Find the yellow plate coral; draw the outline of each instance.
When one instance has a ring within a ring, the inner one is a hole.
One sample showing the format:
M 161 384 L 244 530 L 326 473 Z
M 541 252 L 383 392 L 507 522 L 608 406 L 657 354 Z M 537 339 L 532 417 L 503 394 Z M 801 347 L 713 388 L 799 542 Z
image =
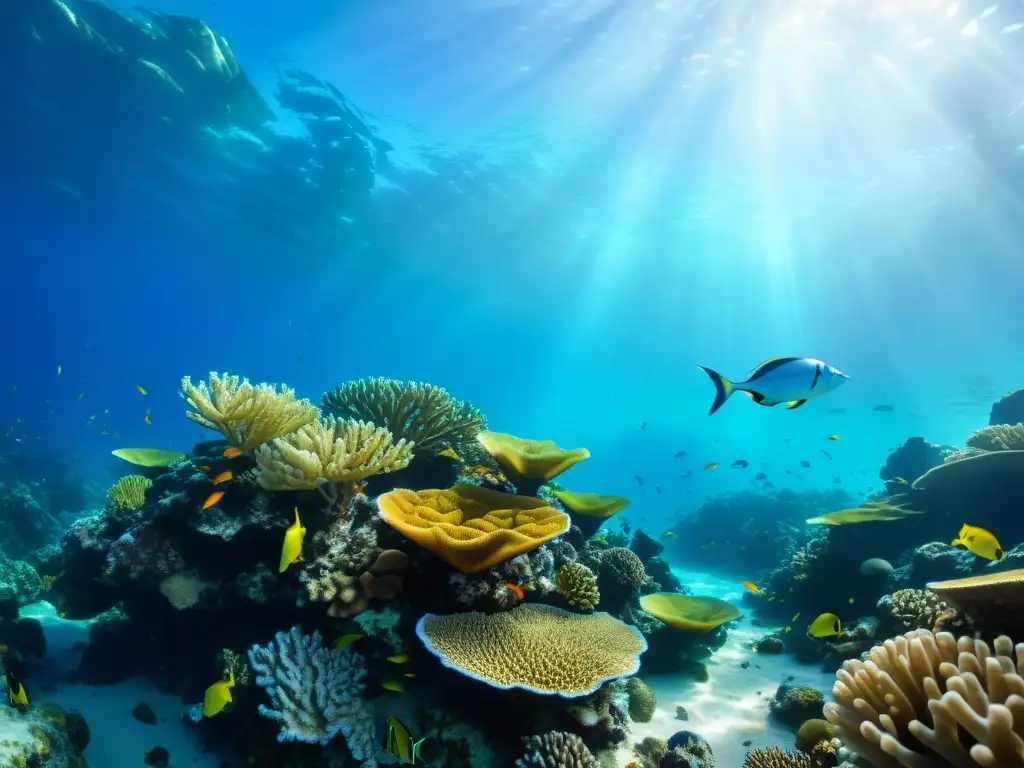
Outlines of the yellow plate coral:
M 417 623 L 416 632 L 426 647 L 446 666 L 483 683 L 501 689 L 521 688 L 535 693 L 560 695 L 569 698 L 587 695 L 597 690 L 604 682 L 632 675 L 640 669 L 640 656 L 647 648 L 647 642 L 637 629 L 606 613 L 578 614 L 543 604 L 521 604 L 513 610 L 494 614 L 470 612 L 447 615 L 426 615 Z
M 500 492 L 471 485 L 457 485 L 447 490 L 428 490 L 417 492 L 401 488 L 381 495 L 378 499 L 381 514 L 386 522 L 406 537 L 440 557 L 464 573 L 479 572 L 534 549 L 568 530 L 571 523 L 568 515 L 549 506 L 539 499 Z
M 627 498 L 610 495 L 602 495 L 564 490 L 555 490 L 554 495 L 571 513 L 605 519 L 610 518 L 627 507 L 631 501 Z
M 525 478 L 533 479 L 550 480 L 584 459 L 589 458 L 590 454 L 587 449 L 562 449 L 552 441 L 520 438 L 509 434 L 490 431 L 483 431 L 476 437 L 481 444 L 506 470 Z
M 110 453 L 115 456 L 138 466 L 149 467 L 165 467 L 169 465 L 187 459 L 186 454 L 179 452 L 148 448 L 122 448 L 114 450 Z
M 703 632 L 709 631 L 726 622 L 739 618 L 742 613 L 729 602 L 712 597 L 683 595 L 675 593 L 659 592 L 640 597 L 640 604 L 642 609 L 666 624 L 675 628 L 688 631 Z

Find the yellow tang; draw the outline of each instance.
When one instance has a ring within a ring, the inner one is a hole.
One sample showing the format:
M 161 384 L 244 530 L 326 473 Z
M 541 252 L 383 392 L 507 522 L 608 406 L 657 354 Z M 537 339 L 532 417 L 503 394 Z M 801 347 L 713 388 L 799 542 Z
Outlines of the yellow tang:
M 229 670 L 229 679 L 218 681 L 207 688 L 204 695 L 203 708 L 203 717 L 212 717 L 221 712 L 228 703 L 232 702 L 232 697 L 231 690 L 235 685 L 233 670 Z
M 5 673 L 9 702 L 10 706 L 29 706 L 28 697 L 22 684 L 14 676 L 10 671 L 6 671 Z
M 994 535 L 987 530 L 979 527 L 964 524 L 961 529 L 956 539 L 951 542 L 951 546 L 963 546 L 974 554 L 985 559 L 999 561 L 1003 556 L 1003 550 Z
M 392 680 L 390 680 L 382 683 L 382 687 L 386 690 L 398 693 L 404 692 L 405 688 L 403 682 Z
M 400 664 L 408 662 L 409 658 L 408 655 L 403 653 L 398 654 L 387 657 L 386 661 L 393 663 Z
M 306 530 L 301 524 L 297 507 L 295 507 L 295 522 L 286 530 L 281 555 L 279 567 L 279 573 L 285 572 L 290 565 L 301 558 L 303 542 Z
M 360 633 L 345 633 L 334 642 L 333 647 L 337 649 L 342 649 L 366 636 Z
M 815 638 L 821 638 L 835 636 L 841 634 L 841 625 L 840 618 L 833 613 L 823 613 L 814 620 L 808 628 L 808 635 Z
M 742 581 L 740 584 L 751 592 L 757 594 L 761 591 L 755 584 L 749 581 Z
M 390 716 L 386 723 L 386 733 L 385 752 L 398 758 L 399 764 L 415 765 L 420 751 L 421 746 L 426 737 L 414 743 L 406 726 L 396 716 Z

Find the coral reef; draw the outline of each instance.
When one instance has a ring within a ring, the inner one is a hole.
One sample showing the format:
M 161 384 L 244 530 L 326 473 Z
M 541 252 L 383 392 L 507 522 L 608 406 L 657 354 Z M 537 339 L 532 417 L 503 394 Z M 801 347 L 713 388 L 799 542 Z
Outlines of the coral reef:
M 815 768 L 809 756 L 799 752 L 788 752 L 778 747 L 759 747 L 747 753 L 744 761 L 743 768 Z
M 563 565 L 555 571 L 554 583 L 557 590 L 566 600 L 568 604 L 582 611 L 591 611 L 596 608 L 600 600 L 600 593 L 598 589 L 596 576 L 590 569 L 579 563 L 571 562 Z
M 925 474 L 929 470 L 943 463 L 944 458 L 948 451 L 941 446 L 929 442 L 922 437 L 912 437 L 889 455 L 879 473 L 880 480 L 886 481 L 898 478 L 911 482 Z
M 527 750 L 526 754 L 515 762 L 516 768 L 528 768 L 535 766 L 542 768 L 600 768 L 599 762 L 577 735 L 568 732 L 552 731 L 539 736 L 524 737 L 523 742 Z
M 921 588 L 930 581 L 945 580 L 967 575 L 980 567 L 978 559 L 969 551 L 960 547 L 953 547 L 943 542 L 929 542 L 912 549 L 902 555 L 891 576 L 893 586 Z
M 126 511 L 140 510 L 144 506 L 146 491 L 151 488 L 153 483 L 149 478 L 138 475 L 130 475 L 121 478 L 106 492 L 117 510 Z
M 597 570 L 598 586 L 603 601 L 601 607 L 613 613 L 618 613 L 631 602 L 636 593 L 648 579 L 642 560 L 626 547 L 613 547 L 602 552 Z
M 964 631 L 969 629 L 969 623 L 959 611 L 936 594 L 928 590 L 903 589 L 880 599 L 877 605 L 877 613 L 882 622 L 881 630 L 884 636 L 903 632 L 913 629 L 929 629 L 935 631 L 944 628 L 948 631 Z
M 657 703 L 657 698 L 653 690 L 637 677 L 633 677 L 626 680 L 627 690 L 629 698 L 629 713 L 631 718 L 634 722 L 649 723 L 656 709 Z
M 944 601 L 953 605 L 969 619 L 973 627 L 986 638 L 1005 633 L 1024 634 L 1024 611 L 1022 607 L 1022 585 L 1024 581 L 1024 568 L 1010 571 L 990 573 L 948 581 L 929 583 L 928 588 Z
M 824 698 L 820 692 L 807 686 L 796 686 L 780 685 L 770 703 L 770 712 L 780 722 L 794 728 L 798 728 L 808 720 L 821 717 Z
M 796 735 L 796 749 L 809 755 L 821 741 L 830 742 L 834 736 L 834 729 L 828 721 L 818 718 L 812 718 L 801 724 Z
M 989 426 L 1006 425 L 1012 425 L 1024 423 L 1024 388 L 1011 390 L 992 405 L 989 417 Z

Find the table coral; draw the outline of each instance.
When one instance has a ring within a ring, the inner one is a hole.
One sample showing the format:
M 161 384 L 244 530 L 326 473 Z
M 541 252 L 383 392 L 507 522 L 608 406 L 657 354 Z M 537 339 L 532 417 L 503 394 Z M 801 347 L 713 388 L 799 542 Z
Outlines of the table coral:
M 522 604 L 513 610 L 494 614 L 471 612 L 448 615 L 424 615 L 417 624 L 416 632 L 427 648 L 446 666 L 481 682 L 499 689 L 521 688 L 539 694 L 556 694 L 569 699 L 593 693 L 605 682 L 635 674 L 640 666 L 640 656 L 648 646 L 640 632 L 606 613 L 578 614 L 541 604 Z
M 465 574 L 485 570 L 514 557 L 531 551 L 568 530 L 570 523 L 569 517 L 536 498 L 519 496 L 468 485 L 458 485 L 446 490 L 415 491 L 399 489 L 381 495 L 378 499 L 381 515 L 386 522 L 404 536 L 443 559 Z
M 713 597 L 684 595 L 671 593 L 654 593 L 640 597 L 640 605 L 643 610 L 673 628 L 693 632 L 708 632 L 725 623 L 740 618 L 741 612 L 730 603 Z
M 513 478 L 522 493 L 532 493 L 544 482 L 551 480 L 579 462 L 590 457 L 590 452 L 586 449 L 562 449 L 552 441 L 520 438 L 510 434 L 487 431 L 483 431 L 476 438 L 494 458 Z
M 989 637 L 1004 633 L 1013 634 L 1024 631 L 1024 568 L 994 573 L 988 573 L 952 580 L 928 583 L 928 588 L 946 603 L 951 604 L 969 619 L 974 627 Z M 950 630 L 955 631 L 957 626 L 950 626 Z

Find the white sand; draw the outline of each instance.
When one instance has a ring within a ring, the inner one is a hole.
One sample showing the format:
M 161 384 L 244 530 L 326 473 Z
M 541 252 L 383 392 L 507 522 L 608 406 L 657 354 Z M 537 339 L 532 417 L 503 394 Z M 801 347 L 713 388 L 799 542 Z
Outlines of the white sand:
M 746 617 L 730 628 L 726 645 L 716 651 L 707 663 L 709 682 L 697 684 L 683 675 L 641 676 L 658 696 L 658 707 L 650 723 L 632 725 L 631 740 L 637 742 L 649 736 L 666 739 L 679 730 L 688 730 L 703 736 L 711 746 L 717 765 L 723 768 L 740 768 L 748 748 L 774 745 L 793 750 L 795 734 L 769 717 L 768 704 L 779 684 L 804 685 L 819 689 L 828 699 L 835 674 L 823 672 L 816 666 L 799 664 L 789 655 L 758 654 L 743 646 L 778 628 L 767 626 L 753 627 L 750 618 Z M 693 573 L 673 569 L 678 578 L 696 594 L 721 598 L 740 606 L 744 588 L 738 584 L 701 573 Z M 619 766 L 624 767 L 632 758 L 631 746 L 619 753 Z M 676 707 L 682 705 L 690 717 L 684 722 L 676 719 Z M 749 661 L 749 668 L 743 669 L 739 664 Z M 752 741 L 749 747 L 742 746 L 746 740 Z

